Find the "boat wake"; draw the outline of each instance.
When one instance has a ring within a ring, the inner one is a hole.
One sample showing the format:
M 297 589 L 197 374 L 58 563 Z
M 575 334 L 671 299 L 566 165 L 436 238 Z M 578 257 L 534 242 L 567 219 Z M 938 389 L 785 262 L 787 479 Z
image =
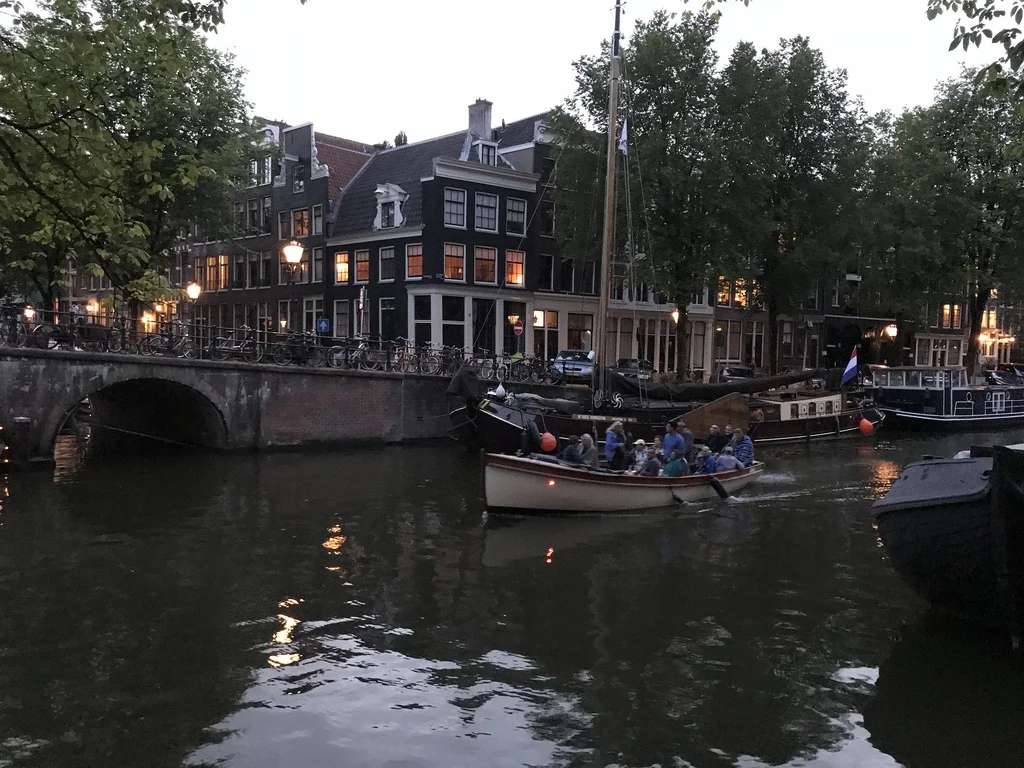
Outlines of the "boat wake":
M 758 481 L 762 485 L 794 485 L 797 481 L 794 475 L 786 473 L 777 473 L 763 472 Z

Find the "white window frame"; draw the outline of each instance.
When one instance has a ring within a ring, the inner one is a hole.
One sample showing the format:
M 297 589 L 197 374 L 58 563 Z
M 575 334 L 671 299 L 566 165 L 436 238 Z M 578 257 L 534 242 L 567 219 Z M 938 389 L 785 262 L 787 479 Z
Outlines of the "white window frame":
M 310 281 L 315 284 L 324 282 L 324 249 L 321 247 L 315 247 L 311 249 L 310 264 Z M 319 276 L 318 273 L 318 266 L 319 268 Z
M 397 266 L 395 249 L 392 245 L 378 248 L 378 283 L 394 283 L 397 275 Z M 383 257 L 386 252 L 390 252 L 391 256 L 393 277 L 389 278 L 383 278 Z
M 442 274 L 444 277 L 445 282 L 462 283 L 466 283 L 466 246 L 461 243 L 456 243 L 446 242 L 443 246 Z M 449 246 L 462 249 L 462 278 L 449 278 L 446 273 L 447 269 L 447 261 L 448 255 L 447 251 Z
M 442 213 L 444 226 L 448 228 L 467 230 L 468 195 L 467 190 L 457 188 L 445 187 L 443 193 L 443 198 Z M 449 192 L 454 193 L 460 193 L 462 197 L 462 224 L 448 223 L 448 214 L 447 207 L 449 203 Z
M 346 251 L 335 252 L 334 267 L 334 276 L 333 281 L 335 285 L 347 285 L 351 284 L 352 278 L 352 262 L 350 252 Z M 344 262 L 346 265 L 346 280 L 342 282 L 338 280 L 338 272 L 337 267 L 339 263 L 338 257 L 342 255 L 345 257 Z
M 499 272 L 499 263 L 498 259 L 499 253 L 498 249 L 490 246 L 478 246 L 474 246 L 474 284 L 479 285 L 497 285 Z M 494 254 L 493 263 L 494 279 L 490 281 L 478 279 L 476 267 L 477 263 L 477 256 L 480 251 L 488 251 Z
M 349 338 L 350 332 L 352 312 L 351 301 L 348 299 L 339 299 L 334 301 L 333 305 L 332 324 L 332 333 L 334 338 Z M 344 330 L 344 335 L 339 334 L 338 323 L 338 308 L 343 305 L 347 306 L 346 318 L 347 320 Z
M 407 281 L 421 281 L 423 274 L 423 262 L 424 256 L 422 243 L 412 243 L 405 246 L 405 275 L 404 279 Z M 420 267 L 420 275 L 416 276 L 410 276 L 409 271 L 409 256 L 410 258 L 409 248 L 419 247 Z
M 323 235 L 323 204 L 319 204 L 312 207 L 312 216 L 310 224 L 310 231 L 312 235 Z
M 490 193 L 476 192 L 474 195 L 474 231 L 480 232 L 497 233 L 499 230 L 499 220 L 500 200 L 499 195 Z M 479 226 L 479 219 L 480 201 L 482 197 L 485 198 L 492 198 L 494 201 L 493 212 L 494 210 L 494 228 L 490 229 Z
M 509 197 L 506 200 L 506 217 L 505 228 L 506 234 L 516 236 L 525 236 L 527 231 L 528 215 L 528 204 L 525 199 Z M 515 232 L 509 229 L 509 218 L 511 211 L 511 207 L 513 203 L 521 203 L 523 218 L 521 232 Z
M 353 284 L 360 285 L 365 285 L 369 283 L 372 276 L 370 257 L 370 249 L 361 249 L 354 252 L 354 257 L 350 267 Z M 368 274 L 366 280 L 360 280 L 358 276 L 359 254 L 365 254 Z
M 290 229 L 292 238 L 301 238 L 308 237 L 311 226 L 311 222 L 309 218 L 309 209 L 304 207 L 292 209 L 290 212 Z M 304 235 L 300 235 L 296 234 L 295 219 L 295 214 L 304 212 L 306 213 L 307 233 Z
M 506 287 L 517 289 L 525 289 L 525 281 L 526 251 L 515 249 L 506 249 L 505 253 L 504 276 L 504 283 Z M 517 254 L 521 257 L 521 261 L 512 263 L 519 263 L 521 267 L 522 283 L 513 283 L 508 280 L 509 269 L 508 268 L 510 254 Z
M 316 306 L 318 301 L 320 306 L 320 315 L 323 316 L 324 306 L 324 299 L 323 295 L 316 295 L 303 297 L 302 302 L 302 323 L 304 331 L 316 331 Z M 307 327 L 306 319 L 312 305 L 313 320 L 312 327 Z

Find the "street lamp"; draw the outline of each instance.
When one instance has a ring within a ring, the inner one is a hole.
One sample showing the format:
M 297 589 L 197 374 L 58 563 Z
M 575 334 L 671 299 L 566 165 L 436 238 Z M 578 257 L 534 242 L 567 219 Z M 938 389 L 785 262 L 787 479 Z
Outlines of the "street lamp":
M 673 322 L 678 323 L 680 315 L 678 308 L 676 308 L 671 312 L 671 316 L 673 320 Z
M 295 301 L 295 293 L 294 282 L 296 269 L 300 266 L 304 250 L 304 246 L 296 240 L 291 240 L 282 247 L 282 250 L 289 273 L 289 287 L 290 291 L 289 310 L 289 320 L 292 313 Z
M 98 313 L 98 304 L 94 298 L 90 298 L 87 304 L 87 311 L 90 316 L 95 317 Z
M 30 306 L 26 306 L 23 311 L 23 314 L 26 320 L 31 323 L 34 319 L 36 313 L 35 309 Z
M 889 339 L 892 340 L 896 338 L 898 334 L 898 326 L 895 324 L 890 324 L 885 327 L 885 332 Z
M 193 281 L 187 284 L 184 289 L 186 295 L 190 302 L 192 309 L 192 323 L 193 327 L 192 331 L 192 335 L 195 336 L 196 310 L 196 304 L 202 292 L 202 288 L 198 283 Z

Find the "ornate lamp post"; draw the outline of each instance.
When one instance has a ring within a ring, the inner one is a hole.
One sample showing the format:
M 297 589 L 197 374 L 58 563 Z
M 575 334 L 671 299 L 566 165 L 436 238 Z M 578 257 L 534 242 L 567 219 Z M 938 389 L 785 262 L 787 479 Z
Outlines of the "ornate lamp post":
M 197 283 L 193 281 L 186 285 L 184 291 L 191 304 L 191 310 L 193 330 L 191 334 L 195 335 L 196 308 L 196 304 L 201 294 L 202 290 L 201 286 Z
M 291 318 L 292 311 L 295 301 L 295 291 L 294 287 L 295 273 L 301 262 L 304 251 L 304 246 L 296 240 L 292 240 L 281 247 L 289 273 L 289 287 L 290 291 L 289 308 L 289 321 Z

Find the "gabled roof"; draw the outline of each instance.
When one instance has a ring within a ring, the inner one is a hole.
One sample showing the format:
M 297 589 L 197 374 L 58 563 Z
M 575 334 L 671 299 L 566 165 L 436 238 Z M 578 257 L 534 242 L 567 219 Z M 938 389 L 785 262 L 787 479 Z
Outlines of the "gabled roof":
M 372 155 L 374 147 L 358 142 L 317 132 L 315 138 L 319 162 L 330 168 L 328 198 L 333 201 L 337 200 L 341 191 L 363 167 Z
M 549 113 L 545 112 L 506 124 L 504 127 L 498 127 L 493 130 L 494 140 L 499 143 L 499 149 L 534 142 L 536 122 L 546 119 Z
M 407 226 L 420 226 L 422 222 L 422 186 L 420 180 L 432 173 L 433 160 L 438 157 L 459 159 L 468 133 L 464 130 L 446 136 L 378 151 L 370 160 L 351 180 L 343 190 L 334 211 L 332 234 L 372 231 L 376 212 L 375 192 L 379 184 L 392 183 L 401 187 L 410 195 L 403 208 Z

